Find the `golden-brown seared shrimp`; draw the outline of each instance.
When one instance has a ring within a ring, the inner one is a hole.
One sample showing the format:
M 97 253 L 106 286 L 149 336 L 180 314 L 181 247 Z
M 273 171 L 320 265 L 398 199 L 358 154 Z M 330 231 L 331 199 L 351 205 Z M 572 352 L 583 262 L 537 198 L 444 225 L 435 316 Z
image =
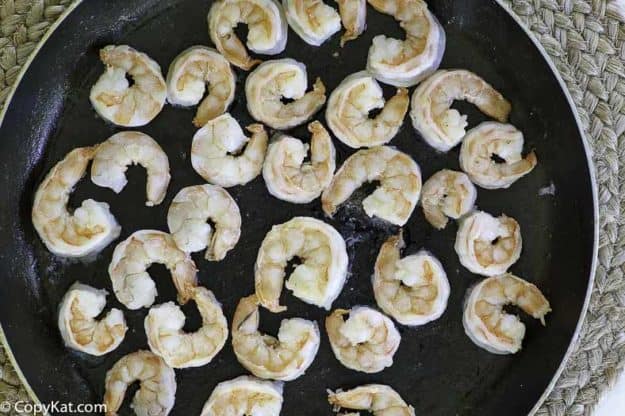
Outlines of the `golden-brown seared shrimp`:
M 155 283 L 146 270 L 151 264 L 156 263 L 164 264 L 170 272 L 174 283 L 177 289 L 179 302 L 183 304 L 193 297 L 194 289 L 197 285 L 196 268 L 194 263 L 190 256 L 179 249 L 170 235 L 161 231 L 151 230 L 141 230 L 132 234 L 125 240 L 118 244 L 113 253 L 108 270 L 117 299 L 129 309 L 133 310 L 151 306 L 157 294 Z
M 334 214 L 340 205 L 348 199 L 354 191 L 366 182 L 379 181 L 380 185 L 374 192 L 363 200 L 363 208 L 369 217 L 375 216 L 400 226 L 404 225 L 408 220 L 418 202 L 421 190 L 421 177 L 420 168 L 412 158 L 406 154 L 387 146 L 382 146 L 360 150 L 348 158 L 337 172 L 329 186 L 322 194 L 322 206 L 325 213 L 330 216 Z
M 512 315 L 505 312 L 503 306 L 511 304 L 517 306 L 526 313 L 539 320 L 545 325 L 544 317 L 551 311 L 549 303 L 539 289 L 534 285 L 514 275 L 508 273 L 503 275 L 485 279 L 470 290 L 465 305 L 463 317 L 463 323 L 466 333 L 474 343 L 492 353 L 499 354 L 513 354 L 519 351 L 525 334 L 525 326 L 516 315 Z
M 233 348 L 239 362 L 254 375 L 258 377 L 284 381 L 291 381 L 303 375 L 313 361 L 318 351 L 320 343 L 320 336 L 317 323 L 299 318 L 285 319 L 281 322 L 277 337 L 259 333 L 259 303 L 256 295 L 251 295 L 240 300 L 234 315 L 232 326 L 232 338 Z
M 327 187 L 332 179 L 336 167 L 335 156 L 335 148 L 327 131 L 320 122 L 314 121 L 308 125 L 308 129 L 312 134 L 310 145 L 310 162 L 304 162 L 308 152 L 309 146 L 298 139 L 287 135 L 279 135 L 269 146 L 263 167 L 263 175 L 267 188 L 271 194 L 277 198 L 294 203 L 308 203 L 320 196 L 322 191 Z
M 203 408 L 200 416 L 279 416 L 282 407 L 283 399 L 283 383 L 260 380 L 254 377 L 245 376 L 241 376 L 232 380 L 221 382 L 216 386 Z
M 506 122 L 511 110 L 511 104 L 496 90 L 489 84 L 477 75 L 467 70 L 439 70 L 417 87 L 412 97 L 411 111 L 410 113 L 414 127 L 428 144 L 438 150 L 446 152 L 457 145 L 465 135 L 465 129 L 467 125 L 466 116 L 455 109 L 450 108 L 454 100 L 465 100 L 475 105 L 483 112 L 501 122 Z
M 343 47 L 347 42 L 355 39 L 363 33 L 366 25 L 367 7 L 367 0 L 336 0 L 338 4 L 340 17 L 345 31 L 341 38 L 341 46 Z
M 287 21 L 292 29 L 307 43 L 314 46 L 319 46 L 341 29 L 341 20 L 339 15 L 334 8 L 330 7 L 321 0 L 282 0 L 282 3 Z
M 437 229 L 441 229 L 445 228 L 448 222 L 448 218 L 458 219 L 465 215 L 473 209 L 477 196 L 477 191 L 467 175 L 461 172 L 445 169 L 435 173 L 424 183 L 421 196 L 421 203 L 425 217 L 429 223 Z
M 230 66 L 229 62 L 216 50 L 203 46 L 192 46 L 179 54 L 170 66 L 167 76 L 167 88 L 168 92 L 167 99 L 169 103 L 184 107 L 200 104 L 193 122 L 196 127 L 202 127 L 210 120 L 226 112 L 234 99 L 235 89 L 235 75 Z M 207 92 L 206 97 L 202 99 Z
M 328 401 L 337 411 L 342 408 L 369 411 L 375 416 L 416 416 L 413 407 L 407 404 L 395 390 L 388 386 L 377 384 L 370 384 L 357 387 L 346 391 L 338 390 L 336 392 L 328 391 Z
M 106 69 L 92 88 L 90 94 L 90 100 L 97 113 L 106 120 L 117 125 L 125 127 L 136 127 L 146 125 L 158 115 L 164 106 L 167 95 L 167 88 L 159 65 L 147 55 L 138 51 L 127 45 L 110 45 L 100 50 L 100 58 Z M 134 82 L 131 86 L 126 75 L 131 76 Z

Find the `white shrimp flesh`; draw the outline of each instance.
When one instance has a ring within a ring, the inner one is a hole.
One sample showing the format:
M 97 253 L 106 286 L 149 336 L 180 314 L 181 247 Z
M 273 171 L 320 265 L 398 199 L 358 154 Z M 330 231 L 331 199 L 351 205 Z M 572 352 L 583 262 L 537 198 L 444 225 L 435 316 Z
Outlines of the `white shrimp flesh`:
M 434 227 L 438 229 L 442 229 L 446 227 L 449 218 L 458 219 L 473 210 L 477 196 L 477 190 L 467 175 L 461 172 L 445 169 L 435 173 L 424 183 L 421 196 L 421 203 L 426 220 Z
M 200 416 L 279 416 L 282 407 L 283 399 L 283 383 L 260 380 L 254 377 L 246 376 L 241 376 L 234 379 L 222 382 L 216 386 L 203 408 Z
M 413 407 L 407 404 L 396 391 L 387 385 L 375 384 L 370 384 L 357 387 L 346 391 L 338 390 L 334 392 L 328 390 L 328 401 L 334 408 L 337 411 L 343 408 L 348 409 L 369 411 L 375 416 L 416 416 Z
M 307 43 L 314 46 L 319 46 L 327 40 L 341 29 L 341 20 L 340 16 L 335 9 L 326 4 L 321 0 L 282 0 L 282 2 L 287 21 L 292 29 Z

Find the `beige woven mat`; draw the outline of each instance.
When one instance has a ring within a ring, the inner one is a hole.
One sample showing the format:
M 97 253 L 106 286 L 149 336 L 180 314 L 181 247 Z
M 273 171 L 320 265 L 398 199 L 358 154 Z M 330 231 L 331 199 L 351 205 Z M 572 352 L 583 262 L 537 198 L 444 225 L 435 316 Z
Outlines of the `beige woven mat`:
M 625 225 L 621 219 L 621 211 L 625 209 L 625 188 L 619 167 L 625 163 L 625 142 L 622 136 L 625 130 L 625 27 L 621 23 L 625 14 L 625 0 L 503 0 L 518 15 L 538 38 L 553 60 L 572 94 L 593 151 L 599 190 L 600 218 L 600 242 L 598 267 L 588 315 L 576 350 L 548 400 L 538 412 L 539 416 L 590 415 L 602 393 L 611 386 L 625 365 L 625 280 L 622 275 L 625 262 Z M 21 66 L 32 52 L 38 41 L 72 0 L 0 0 L 0 103 L 5 100 Z M 0 402 L 23 400 L 28 397 L 3 351 L 0 347 Z

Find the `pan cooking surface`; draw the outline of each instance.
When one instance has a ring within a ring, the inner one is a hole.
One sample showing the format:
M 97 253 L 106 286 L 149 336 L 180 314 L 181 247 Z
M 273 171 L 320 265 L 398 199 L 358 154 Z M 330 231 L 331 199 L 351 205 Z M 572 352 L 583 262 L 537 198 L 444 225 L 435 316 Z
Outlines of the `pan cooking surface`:
M 347 388 L 370 382 L 390 384 L 422 415 L 524 415 L 534 406 L 556 371 L 571 340 L 581 312 L 591 270 L 594 226 L 591 182 L 581 138 L 571 109 L 547 63 L 520 27 L 495 2 L 439 0 L 429 4 L 447 32 L 447 49 L 441 68 L 466 68 L 482 76 L 512 102 L 511 122 L 525 133 L 526 149 L 536 149 L 539 161 L 538 168 L 507 190 L 478 190 L 477 207 L 493 214 L 506 213 L 519 221 L 524 241 L 522 257 L 510 271 L 536 284 L 550 301 L 554 312 L 547 316 L 547 326 L 524 316 L 527 328 L 523 351 L 511 356 L 496 356 L 476 347 L 463 332 L 462 305 L 466 290 L 481 279 L 462 268 L 452 247 L 458 226 L 451 222 L 444 231 L 435 231 L 425 220 L 418 206 L 405 229 L 408 255 L 424 247 L 438 257 L 446 269 L 451 286 L 448 309 L 439 320 L 417 329 L 398 326 L 403 338 L 392 367 L 372 376 L 344 369 L 334 357 L 323 328 L 320 352 L 305 376 L 285 385 L 284 416 L 331 415 L 325 389 Z M 191 122 L 196 110 L 166 107 L 153 122 L 139 130 L 152 136 L 168 154 L 173 174 L 166 199 L 159 207 L 145 207 L 145 171 L 135 166 L 128 171 L 129 185 L 118 195 L 83 178 L 69 201 L 74 208 L 87 198 L 108 202 L 123 229 L 120 238 L 88 262 L 61 260 L 48 253 L 36 234 L 29 218 L 34 192 L 48 170 L 73 148 L 99 143 L 120 130 L 97 117 L 88 100 L 89 89 L 103 70 L 96 54 L 104 45 L 126 43 L 152 56 L 166 72 L 170 62 L 184 49 L 195 44 L 210 45 L 205 18 L 211 2 L 191 0 L 114 0 L 105 2 L 88 1 L 78 6 L 52 35 L 30 67 L 9 106 L 0 133 L 2 185 L 5 197 L 1 211 L 0 262 L 3 282 L 0 286 L 0 317 L 10 345 L 27 380 L 41 401 L 100 402 L 105 373 L 122 355 L 147 346 L 142 322 L 148 310 L 127 311 L 110 294 L 107 307 L 123 308 L 130 329 L 119 349 L 103 357 L 91 357 L 65 349 L 56 325 L 56 308 L 66 290 L 76 280 L 113 292 L 106 270 L 115 244 L 137 230 L 152 228 L 166 231 L 166 213 L 171 200 L 181 188 L 204 182 L 191 168 L 189 151 L 195 129 Z M 271 226 L 300 215 L 324 218 L 319 201 L 297 206 L 270 197 L 260 176 L 248 185 L 229 189 L 241 208 L 243 223 L 241 240 L 221 263 L 209 263 L 197 252 L 193 257 L 200 271 L 198 280 L 216 294 L 230 322 L 238 299 L 253 292 L 253 266 L 260 243 Z M 346 76 L 364 68 L 371 39 L 379 33 L 402 38 L 398 23 L 368 8 L 368 30 L 341 50 L 338 34 L 318 48 L 307 45 L 290 30 L 287 50 L 277 57 L 290 57 L 306 63 L 310 81 L 320 75 L 330 92 Z M 333 306 L 375 305 L 370 281 L 377 252 L 384 239 L 399 229 L 368 218 L 357 204 L 350 204 L 329 221 L 346 238 L 350 260 L 350 278 Z M 173 415 L 197 415 L 216 383 L 247 373 L 236 360 L 230 342 L 208 366 L 177 371 L 178 389 Z M 420 165 L 424 180 L 442 168 L 458 169 L 458 147 L 444 155 L 427 146 L 412 128 L 408 118 L 392 145 L 411 155 Z M 327 312 L 298 300 L 285 290 L 282 297 L 289 309 L 282 315 L 261 311 L 261 330 L 275 334 L 282 318 L 301 317 L 322 323 Z M 160 292 L 156 304 L 175 299 L 173 283 L 163 266 L 149 268 Z M 230 111 L 244 126 L 252 122 L 245 107 L 243 83 L 247 74 L 237 69 L 237 97 Z M 487 119 L 471 106 L 455 104 L 469 116 L 470 127 Z M 187 331 L 200 326 L 198 314 L 192 305 L 182 307 L 187 315 Z M 339 165 L 353 152 L 335 139 Z M 308 141 L 305 125 L 289 132 Z M 131 414 L 128 393 L 121 414 Z M 554 194 L 539 191 L 553 185 Z M 387 96 L 394 94 L 393 88 L 384 87 Z M 325 123 L 322 111 L 315 117 Z

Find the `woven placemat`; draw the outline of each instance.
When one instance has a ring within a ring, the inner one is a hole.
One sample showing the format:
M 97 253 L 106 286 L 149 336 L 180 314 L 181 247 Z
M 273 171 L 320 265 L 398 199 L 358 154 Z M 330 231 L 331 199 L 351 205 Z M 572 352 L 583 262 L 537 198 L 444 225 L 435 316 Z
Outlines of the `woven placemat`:
M 621 211 L 625 210 L 625 185 L 619 167 L 625 165 L 625 141 L 622 137 L 625 130 L 625 26 L 620 23 L 625 19 L 625 0 L 502 0 L 523 21 L 538 38 L 555 64 L 572 95 L 592 149 L 599 189 L 600 221 L 599 258 L 594 287 L 587 317 L 574 353 L 546 402 L 538 411 L 538 416 L 590 415 L 603 392 L 610 388 L 625 365 L 625 280 L 622 275 L 625 262 L 625 225 L 621 218 Z M 6 99 L 21 67 L 51 25 L 72 0 L 0 0 L 0 104 Z M 28 400 L 28 396 L 21 384 L 4 351 L 0 346 L 0 402 L 9 401 Z M 7 414 L 20 414 L 11 409 Z

